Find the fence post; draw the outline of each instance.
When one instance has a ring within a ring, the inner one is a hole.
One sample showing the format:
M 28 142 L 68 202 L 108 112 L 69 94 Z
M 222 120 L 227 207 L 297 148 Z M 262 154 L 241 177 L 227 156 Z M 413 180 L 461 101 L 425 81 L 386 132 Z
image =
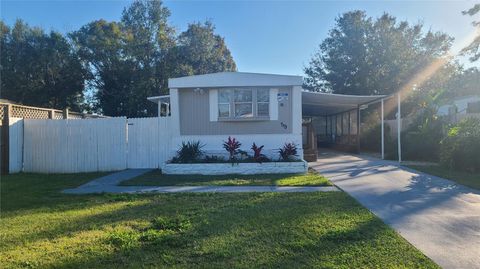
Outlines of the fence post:
M 66 107 L 63 111 L 63 119 L 68 119 L 69 109 L 67 108 Z
M 9 172 L 9 118 L 11 117 L 12 113 L 12 109 L 10 104 L 7 105 L 7 106 L 3 108 L 4 109 L 4 116 L 2 121 L 1 136 L 2 151 L 1 152 L 1 174 L 8 174 Z
M 53 109 L 49 111 L 49 119 L 54 119 L 55 112 Z

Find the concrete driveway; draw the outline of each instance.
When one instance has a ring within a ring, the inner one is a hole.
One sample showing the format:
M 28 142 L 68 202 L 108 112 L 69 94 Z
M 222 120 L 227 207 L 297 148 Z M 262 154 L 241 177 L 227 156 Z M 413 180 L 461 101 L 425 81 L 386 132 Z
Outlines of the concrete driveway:
M 320 153 L 318 161 L 309 165 L 327 177 L 339 187 L 348 193 L 397 231 L 402 236 L 443 268 L 480 268 L 480 191 L 459 185 L 451 181 L 419 172 L 400 166 L 395 162 L 387 161 L 366 157 L 355 156 L 330 152 Z

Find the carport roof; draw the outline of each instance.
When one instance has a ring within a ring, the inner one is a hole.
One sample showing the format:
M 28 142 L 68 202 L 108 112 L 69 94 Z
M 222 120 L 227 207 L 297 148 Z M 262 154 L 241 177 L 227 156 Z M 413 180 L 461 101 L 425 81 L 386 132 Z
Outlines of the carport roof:
M 361 106 L 367 104 L 372 103 L 388 96 L 384 95 L 375 95 L 369 96 L 349 95 L 325 93 L 302 91 L 302 110 L 303 116 L 325 116 L 345 112 L 356 109 Z

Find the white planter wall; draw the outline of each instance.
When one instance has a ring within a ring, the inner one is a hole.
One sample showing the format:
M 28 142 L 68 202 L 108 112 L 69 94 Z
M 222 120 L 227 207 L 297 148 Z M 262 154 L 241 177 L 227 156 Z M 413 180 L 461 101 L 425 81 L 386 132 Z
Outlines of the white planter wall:
M 164 166 L 162 172 L 166 174 L 187 175 L 187 174 L 210 175 L 240 174 L 269 174 L 292 173 L 306 173 L 309 165 L 304 161 L 300 162 L 281 162 L 257 163 L 239 163 L 233 165 L 229 163 L 214 163 L 192 164 L 175 164 L 169 163 Z

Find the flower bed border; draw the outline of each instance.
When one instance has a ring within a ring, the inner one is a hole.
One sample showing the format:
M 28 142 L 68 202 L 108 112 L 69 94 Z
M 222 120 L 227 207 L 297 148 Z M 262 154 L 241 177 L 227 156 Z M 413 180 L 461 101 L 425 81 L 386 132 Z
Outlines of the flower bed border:
M 239 174 L 271 174 L 294 173 L 302 174 L 307 172 L 308 168 L 308 162 L 301 160 L 303 161 L 287 162 L 277 162 L 255 163 L 236 163 L 232 165 L 231 163 L 182 163 L 184 164 L 176 163 L 168 163 L 162 168 L 162 173 L 166 174 L 185 175 L 191 175 L 195 174 L 202 175 L 216 175 Z

